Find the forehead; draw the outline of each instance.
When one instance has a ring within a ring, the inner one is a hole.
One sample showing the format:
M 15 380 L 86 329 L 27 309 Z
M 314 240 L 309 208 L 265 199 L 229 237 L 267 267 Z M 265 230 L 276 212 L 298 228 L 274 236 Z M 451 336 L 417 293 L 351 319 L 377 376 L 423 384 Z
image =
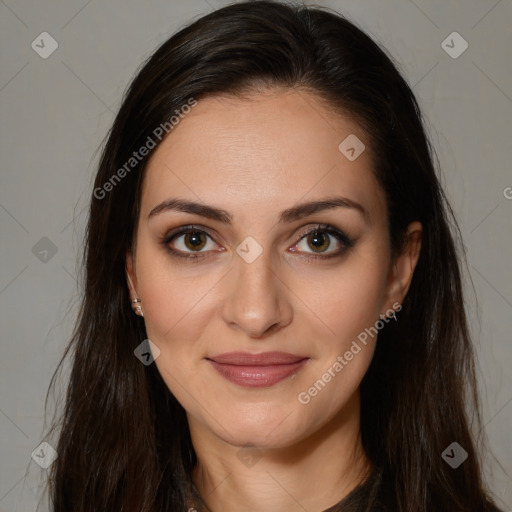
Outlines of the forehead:
M 379 215 L 385 207 L 383 194 L 374 176 L 369 144 L 366 135 L 354 121 L 328 110 L 316 96 L 309 92 L 293 90 L 273 90 L 241 98 L 225 96 L 208 97 L 200 100 L 178 123 L 155 151 L 148 164 L 143 184 L 141 214 L 147 214 L 154 205 L 170 196 L 204 200 L 209 203 L 223 203 L 224 208 L 243 215 L 259 209 L 282 211 L 283 205 L 333 194 L 339 194 L 365 204 L 371 215 Z M 338 147 L 344 140 L 354 136 L 367 147 L 355 160 L 350 160 Z

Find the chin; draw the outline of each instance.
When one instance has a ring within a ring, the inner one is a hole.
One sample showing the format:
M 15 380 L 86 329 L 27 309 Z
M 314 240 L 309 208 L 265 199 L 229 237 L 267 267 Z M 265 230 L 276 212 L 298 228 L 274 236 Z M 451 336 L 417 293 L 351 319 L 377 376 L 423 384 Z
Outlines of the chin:
M 224 440 L 233 446 L 241 448 L 248 448 L 252 447 L 261 450 L 268 450 L 284 448 L 293 445 L 302 438 L 299 438 L 292 437 L 297 435 L 297 433 L 292 434 L 291 432 L 284 431 L 276 435 L 269 435 L 256 428 L 250 432 L 247 430 L 242 429 L 231 432 L 232 436 L 225 439 Z
M 270 411 L 267 405 L 266 414 L 262 411 L 258 412 L 252 411 L 251 415 L 246 415 L 242 412 L 234 410 L 232 414 L 224 414 L 224 419 L 223 423 L 226 427 L 227 432 L 216 425 L 214 428 L 219 436 L 230 445 L 243 447 L 249 445 L 265 449 L 283 448 L 294 444 L 307 436 L 307 432 L 302 432 L 299 424 L 293 411 L 287 411 L 283 408 Z

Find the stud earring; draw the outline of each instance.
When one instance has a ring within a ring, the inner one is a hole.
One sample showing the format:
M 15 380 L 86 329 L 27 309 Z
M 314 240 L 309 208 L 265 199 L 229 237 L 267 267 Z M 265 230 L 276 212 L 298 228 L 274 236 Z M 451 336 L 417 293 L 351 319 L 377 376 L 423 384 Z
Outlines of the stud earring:
M 397 321 L 396 313 L 393 309 L 393 313 L 390 315 L 384 314 L 379 315 L 382 320 L 388 321 L 392 319 L 395 319 L 393 320 Z
M 131 300 L 133 312 L 134 311 L 138 316 L 144 317 L 144 315 L 141 304 L 142 301 L 138 298 Z
M 131 300 L 131 303 L 133 311 L 139 316 L 144 317 L 144 315 L 141 304 L 143 302 L 138 297 L 129 274 L 127 274 L 128 279 L 133 293 L 136 297 L 136 298 Z

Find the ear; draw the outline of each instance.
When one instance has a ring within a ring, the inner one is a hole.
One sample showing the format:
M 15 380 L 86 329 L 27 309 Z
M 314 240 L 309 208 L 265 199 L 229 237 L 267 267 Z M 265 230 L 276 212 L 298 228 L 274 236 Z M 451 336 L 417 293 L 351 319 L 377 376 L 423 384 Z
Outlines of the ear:
M 126 254 L 126 273 L 127 283 L 130 295 L 131 300 L 138 298 L 137 287 L 137 282 L 134 269 L 134 263 L 132 253 L 129 249 Z
M 395 303 L 402 304 L 410 286 L 415 268 L 420 254 L 422 234 L 422 224 L 416 221 L 409 225 L 407 231 L 406 240 L 400 254 L 399 253 L 391 263 L 385 294 L 384 303 L 385 309 L 389 310 Z

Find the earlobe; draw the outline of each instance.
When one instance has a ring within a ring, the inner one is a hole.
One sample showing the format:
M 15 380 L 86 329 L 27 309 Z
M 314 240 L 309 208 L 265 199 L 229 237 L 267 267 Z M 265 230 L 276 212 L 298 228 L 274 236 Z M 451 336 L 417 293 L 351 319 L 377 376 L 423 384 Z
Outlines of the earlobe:
M 391 266 L 387 294 L 387 301 L 389 304 L 398 303 L 402 303 L 409 289 L 416 266 L 420 255 L 422 234 L 422 224 L 416 221 L 408 225 L 407 238 L 401 253 L 397 255 Z
M 139 316 L 143 317 L 144 315 L 142 308 L 142 302 L 138 295 L 136 287 L 137 282 L 134 269 L 133 258 L 131 252 L 127 250 L 126 259 L 126 275 L 128 287 L 129 288 L 131 305 L 134 312 Z

